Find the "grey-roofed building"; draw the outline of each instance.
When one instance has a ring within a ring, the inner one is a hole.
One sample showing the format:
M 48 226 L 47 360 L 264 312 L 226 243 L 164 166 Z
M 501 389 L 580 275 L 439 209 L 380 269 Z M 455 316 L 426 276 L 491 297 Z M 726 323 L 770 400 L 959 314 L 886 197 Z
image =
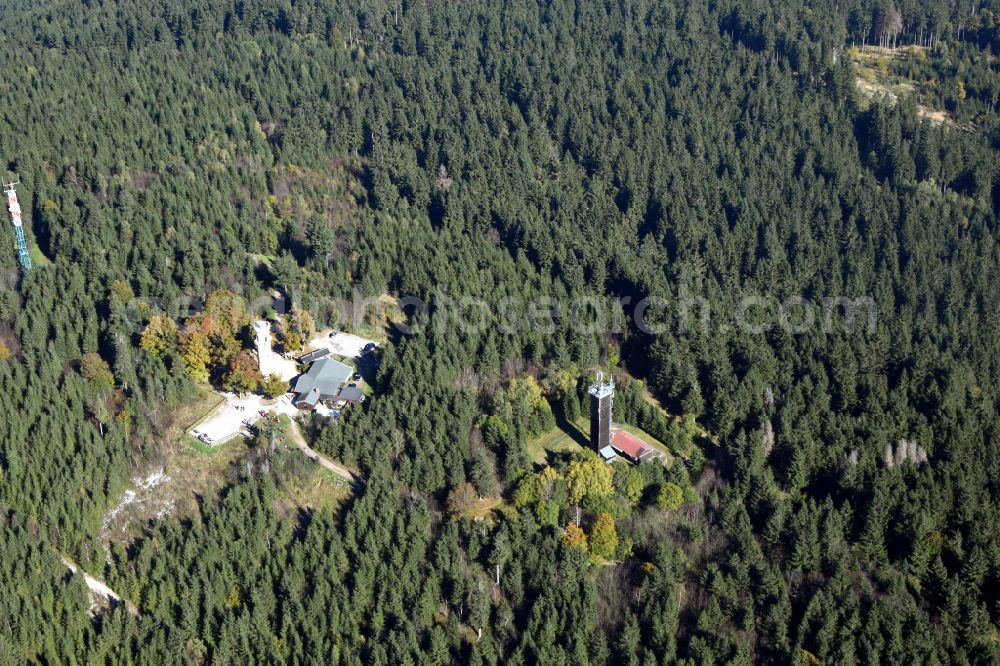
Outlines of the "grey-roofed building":
M 293 402 L 297 407 L 305 409 L 313 409 L 319 401 L 329 401 L 336 400 L 341 387 L 351 376 L 353 369 L 345 364 L 329 358 L 322 358 L 311 365 L 308 371 L 295 379 L 293 385 L 293 392 L 297 394 Z
M 336 399 L 337 401 L 356 402 L 363 400 L 364 395 L 360 387 L 356 386 L 349 386 L 341 389 Z
M 323 348 L 305 354 L 297 359 L 300 364 L 307 365 L 330 355 L 330 350 Z
M 314 409 L 319 402 L 320 396 L 319 390 L 314 388 L 306 394 L 300 395 L 297 404 L 298 407 L 302 409 Z

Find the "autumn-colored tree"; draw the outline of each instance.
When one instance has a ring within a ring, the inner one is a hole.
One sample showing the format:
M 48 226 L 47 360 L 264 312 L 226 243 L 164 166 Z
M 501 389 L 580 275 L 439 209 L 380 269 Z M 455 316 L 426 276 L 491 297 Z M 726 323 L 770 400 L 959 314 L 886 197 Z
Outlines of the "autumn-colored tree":
M 512 498 L 514 505 L 518 507 L 522 507 L 527 506 L 537 501 L 538 497 L 537 488 L 537 483 L 534 475 L 526 475 L 520 482 L 514 492 Z
M 110 390 L 114 385 L 114 376 L 107 362 L 97 353 L 90 352 L 83 355 L 80 364 L 81 375 L 103 394 Z
M 478 503 L 479 498 L 475 488 L 471 483 L 466 482 L 456 486 L 449 492 L 447 501 L 449 510 L 453 513 L 458 514 L 469 510 L 475 507 Z
M 613 492 L 612 478 L 613 474 L 609 465 L 592 453 L 583 458 L 575 460 L 570 463 L 566 476 L 569 487 L 569 499 L 572 504 L 579 504 L 586 495 L 593 495 L 597 497 L 606 497 Z
M 678 508 L 683 504 L 684 498 L 683 490 L 677 485 L 671 482 L 666 482 L 661 486 L 656 499 L 656 504 L 660 509 L 669 510 L 674 510 Z
M 211 361 L 211 356 L 205 334 L 196 332 L 186 336 L 183 346 L 182 355 L 186 369 L 191 377 L 196 381 L 207 382 L 209 378 L 209 365 Z
M 544 394 L 543 388 L 534 377 L 530 375 L 522 379 L 515 379 L 510 382 L 505 393 L 513 405 L 522 400 L 528 409 L 528 430 L 530 434 L 539 434 L 554 426 L 555 422 L 551 408 Z
M 302 348 L 306 342 L 315 335 L 315 322 L 309 311 L 294 305 L 288 315 L 279 322 L 279 331 L 280 341 L 286 350 L 297 350 Z
M 119 279 L 112 282 L 110 289 L 110 296 L 122 304 L 127 304 L 130 300 L 134 298 L 134 293 L 130 286 L 124 281 Z
M 231 609 L 238 609 L 242 607 L 243 601 L 242 589 L 239 585 L 234 583 L 228 596 L 226 602 L 226 606 Z
M 551 498 L 555 490 L 556 483 L 565 479 L 556 469 L 550 467 L 546 467 L 537 475 L 538 487 L 538 495 L 540 499 L 546 499 Z
M 117 414 L 117 417 L 122 426 L 127 432 L 131 429 L 132 421 L 131 413 L 127 410 L 123 410 Z
M 296 306 L 291 309 L 289 316 L 289 322 L 293 330 L 298 332 L 306 339 L 311 338 L 315 333 L 315 322 L 313 317 L 308 310 Z
M 153 315 L 140 336 L 140 347 L 148 353 L 157 356 L 176 347 L 178 330 L 175 321 L 168 316 Z
M 305 342 L 302 335 L 286 325 L 282 325 L 279 329 L 281 343 L 286 351 L 296 351 L 302 349 Z
M 569 547 L 580 551 L 584 553 L 588 553 L 588 540 L 584 530 L 574 523 L 569 523 L 566 528 L 563 534 L 563 543 Z
M 262 379 L 256 359 L 246 350 L 242 350 L 233 356 L 223 381 L 223 387 L 236 393 L 245 393 L 255 390 L 261 383 Z
M 206 299 L 204 310 L 185 320 L 183 328 L 179 335 L 182 349 L 182 353 L 186 353 L 192 336 L 201 335 L 200 341 L 209 355 L 204 375 L 208 377 L 210 367 L 221 370 L 228 366 L 241 347 L 238 337 L 242 329 L 249 325 L 249 313 L 242 298 L 225 289 L 219 289 L 211 293 Z
M 297 329 L 305 336 L 309 338 L 316 334 L 316 321 L 307 309 L 296 307 L 292 309 L 292 325 Z
M 218 289 L 208 295 L 205 302 L 204 315 L 214 321 L 221 331 L 232 336 L 236 336 L 241 328 L 249 325 L 250 315 L 244 299 L 225 289 Z
M 12 354 L 10 348 L 2 341 L 0 341 L 0 362 L 8 360 Z
M 224 368 L 231 364 L 232 360 L 242 350 L 242 345 L 235 335 L 229 335 L 227 332 L 219 331 L 209 336 L 209 349 L 212 363 L 215 368 Z
M 590 554 L 595 561 L 601 561 L 611 558 L 617 549 L 619 541 L 616 525 L 613 517 L 608 513 L 599 513 L 591 529 L 589 540 Z
M 260 387 L 263 393 L 268 397 L 273 399 L 278 397 L 288 391 L 289 387 L 289 383 L 278 375 L 273 373 L 262 379 L 260 383 Z

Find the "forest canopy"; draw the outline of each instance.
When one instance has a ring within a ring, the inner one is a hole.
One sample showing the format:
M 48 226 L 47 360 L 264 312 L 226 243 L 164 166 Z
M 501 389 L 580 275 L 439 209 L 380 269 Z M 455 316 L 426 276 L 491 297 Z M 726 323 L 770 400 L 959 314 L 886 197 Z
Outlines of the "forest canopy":
M 1000 453 L 998 449 L 1000 218 L 1000 5 L 997 1 L 859 0 L 660 2 L 165 0 L 15 1 L 1 7 L 0 151 L 8 180 L 15 179 L 34 267 L 22 272 L 8 222 L 0 255 L 0 663 L 595 663 L 997 663 L 1000 659 Z M 181 414 L 212 388 L 279 396 L 288 386 L 256 369 L 249 323 L 275 291 L 295 304 L 282 321 L 280 344 L 296 350 L 317 330 L 346 325 L 382 340 L 369 398 L 334 421 L 303 418 L 310 446 L 356 471 L 361 480 L 343 499 L 296 504 L 288 498 L 322 479 L 296 449 L 276 451 L 274 430 L 199 459 L 233 458 L 193 506 L 144 521 L 126 541 L 107 536 L 108 515 L 147 470 L 175 464 Z M 646 331 L 633 319 L 589 329 L 557 317 L 550 326 L 456 326 L 443 310 L 346 313 L 351 301 L 391 306 L 408 296 L 432 304 L 441 294 L 498 309 L 504 302 L 659 299 L 709 308 L 707 325 L 689 325 L 673 306 L 654 313 L 662 327 Z M 542 445 L 586 422 L 590 385 L 597 369 L 615 379 L 614 420 L 662 444 L 661 459 L 609 465 L 577 442 L 557 450 Z M 862 298 L 874 315 L 862 325 L 739 327 L 732 319 L 755 296 L 776 304 Z M 67 561 L 106 583 L 130 603 L 99 607 Z

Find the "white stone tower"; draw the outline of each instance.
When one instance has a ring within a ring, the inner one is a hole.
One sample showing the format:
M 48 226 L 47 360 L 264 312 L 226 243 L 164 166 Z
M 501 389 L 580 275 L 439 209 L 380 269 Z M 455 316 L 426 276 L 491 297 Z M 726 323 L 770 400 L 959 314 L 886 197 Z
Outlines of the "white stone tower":
M 259 367 L 262 374 L 266 374 L 270 368 L 265 368 L 272 352 L 272 342 L 271 323 L 265 320 L 256 320 L 253 326 L 256 337 L 256 344 Z

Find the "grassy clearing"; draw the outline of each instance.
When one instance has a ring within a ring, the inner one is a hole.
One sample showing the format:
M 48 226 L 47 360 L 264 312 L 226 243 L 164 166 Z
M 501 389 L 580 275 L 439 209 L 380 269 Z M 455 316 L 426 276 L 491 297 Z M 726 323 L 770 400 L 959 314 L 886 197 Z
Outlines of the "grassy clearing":
M 289 516 L 302 509 L 313 510 L 327 509 L 335 512 L 351 494 L 350 483 L 320 466 L 311 464 L 304 460 L 298 451 L 287 450 L 278 455 L 284 457 L 283 465 L 287 465 L 281 475 L 282 480 L 280 496 L 275 500 L 275 509 Z
M 698 447 L 705 450 L 719 445 L 719 438 L 696 422 L 686 423 L 684 418 L 667 410 L 660 403 L 650 392 L 646 386 L 642 385 L 642 394 L 645 401 L 656 408 L 663 415 L 687 428 L 692 428 L 692 434 L 690 445 L 684 450 L 678 450 L 677 454 L 686 459 Z M 655 438 L 645 435 L 653 442 L 659 442 Z
M 303 508 L 336 510 L 342 502 L 351 495 L 350 483 L 322 468 L 318 468 L 310 480 L 292 489 L 285 489 L 285 494 L 288 500 Z
M 51 265 L 51 261 L 45 256 L 36 244 L 32 243 L 28 245 L 29 256 L 33 266 L 47 266 Z
M 167 479 L 153 488 L 145 489 L 130 484 L 130 488 L 138 493 L 137 499 L 117 514 L 104 534 L 104 538 L 122 543 L 128 543 L 141 536 L 145 525 L 150 521 L 168 516 L 191 517 L 200 515 L 200 505 L 205 501 L 216 496 L 228 482 L 227 469 L 246 450 L 241 446 L 209 446 L 189 435 L 187 430 L 214 410 L 223 398 L 202 388 L 191 401 L 171 411 L 167 416 L 168 421 L 158 441 L 156 454 L 152 458 L 159 461 L 136 475 L 140 477 L 147 475 L 160 464 Z M 109 504 L 109 508 L 115 504 L 116 500 Z
M 184 431 L 189 431 L 199 425 L 214 412 L 219 405 L 224 402 L 225 398 L 205 388 L 199 388 L 199 394 L 195 399 L 186 403 L 175 411 L 173 417 L 173 423 L 181 426 Z
M 579 451 L 583 449 L 583 445 L 589 437 L 587 433 L 587 418 L 582 418 L 573 423 L 562 422 L 553 429 L 539 436 L 528 442 L 527 447 L 528 455 L 533 462 L 539 465 L 549 465 L 549 454 Z
M 142 534 L 143 526 L 152 520 L 174 517 L 194 517 L 200 514 L 202 504 L 212 501 L 232 480 L 232 469 L 248 451 L 244 438 L 237 436 L 213 445 L 208 445 L 189 434 L 190 429 L 197 426 L 223 402 L 223 398 L 206 389 L 201 389 L 193 399 L 171 412 L 168 426 L 164 429 L 159 442 L 158 458 L 167 479 L 154 488 L 140 491 L 139 497 L 117 516 L 105 536 L 111 540 L 128 543 Z M 281 443 L 291 448 L 279 445 L 274 471 L 281 477 L 281 490 L 274 504 L 288 517 L 295 517 L 301 510 L 326 509 L 336 511 L 352 491 L 348 482 L 306 459 L 292 444 L 292 422 L 288 415 L 282 414 L 277 417 Z
M 210 445 L 192 436 L 187 431 L 181 434 L 181 442 L 188 445 L 189 448 L 201 455 L 218 455 L 222 450 L 230 448 L 230 444 L 248 441 L 246 438 L 238 434 L 227 439 Z
M 251 254 L 252 259 L 259 264 L 263 264 L 266 268 L 270 270 L 272 266 L 272 263 L 276 257 L 275 255 L 257 254 Z
M 535 464 L 544 466 L 550 464 L 550 454 L 556 454 L 577 452 L 589 447 L 589 422 L 587 417 L 583 417 L 572 423 L 562 422 L 555 428 L 537 437 L 529 442 L 527 446 L 528 455 Z M 674 455 L 669 447 L 641 429 L 631 425 L 614 422 L 613 427 L 621 429 L 637 437 L 666 455 L 668 463 L 672 462 Z
M 488 497 L 480 500 L 475 507 L 461 513 L 461 517 L 470 518 L 475 521 L 481 521 L 488 517 L 494 510 L 503 510 L 505 504 L 501 498 L 492 498 Z

